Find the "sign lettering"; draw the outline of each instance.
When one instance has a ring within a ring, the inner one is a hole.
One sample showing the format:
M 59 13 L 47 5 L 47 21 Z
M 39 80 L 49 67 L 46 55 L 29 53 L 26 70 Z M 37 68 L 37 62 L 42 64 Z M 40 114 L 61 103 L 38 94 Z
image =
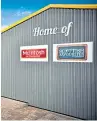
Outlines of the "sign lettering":
M 65 47 L 67 46 L 59 47 L 58 48 L 58 59 L 79 59 L 77 60 L 82 59 L 86 60 L 87 54 L 87 45 L 77 46 L 79 45 L 75 46 L 69 46 Z
M 21 53 L 22 58 L 46 58 L 46 49 L 25 49 L 27 50 L 23 50 L 21 51 L 22 55 Z
M 33 31 L 33 36 L 37 36 L 48 35 L 60 33 L 65 34 L 63 35 L 68 36 L 70 31 L 70 29 L 72 26 L 73 22 L 71 22 L 67 25 L 69 26 L 64 26 L 60 28 L 57 27 L 53 28 L 42 29 L 39 27 L 34 28 Z M 60 30 L 62 31 L 59 31 Z

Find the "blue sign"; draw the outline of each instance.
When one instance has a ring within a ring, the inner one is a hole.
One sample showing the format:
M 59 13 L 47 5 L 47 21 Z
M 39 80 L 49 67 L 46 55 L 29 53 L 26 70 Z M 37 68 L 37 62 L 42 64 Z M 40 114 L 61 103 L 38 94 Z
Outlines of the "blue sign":
M 82 45 L 84 46 L 80 46 L 76 45 L 77 46 L 59 46 L 58 48 L 58 52 L 57 59 L 70 59 L 68 60 L 73 59 L 77 59 L 80 60 L 78 59 L 84 60 L 82 59 L 86 60 L 87 54 L 86 50 L 86 46 Z

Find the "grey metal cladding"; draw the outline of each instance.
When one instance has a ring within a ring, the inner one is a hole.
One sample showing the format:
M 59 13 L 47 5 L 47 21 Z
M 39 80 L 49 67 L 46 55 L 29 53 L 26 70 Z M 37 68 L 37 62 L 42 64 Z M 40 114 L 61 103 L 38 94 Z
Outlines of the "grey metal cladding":
M 2 58 L 1 59 L 2 63 L 1 65 L 2 69 L 1 78 L 2 79 L 1 86 L 2 91 L 1 92 L 3 96 L 23 101 L 28 102 L 30 105 L 50 110 L 81 118 L 86 119 L 97 119 L 97 88 L 96 90 L 97 82 L 97 55 L 96 50 L 97 52 L 97 10 L 71 9 L 57 9 L 53 8 L 45 11 L 38 15 L 3 33 L 2 32 L 1 45 L 1 54 Z M 94 41 L 94 58 L 93 63 L 59 63 L 53 62 L 53 44 L 63 43 L 76 42 L 87 42 Z M 25 46 L 38 45 L 47 44 L 49 48 L 49 57 L 48 62 L 20 62 L 20 46 Z M 67 24 L 72 21 L 73 24 L 72 28 L 69 34 L 69 36 L 65 37 L 64 34 L 60 34 L 43 36 L 38 36 L 34 37 L 32 30 L 36 27 L 40 27 L 44 29 L 50 27 L 61 27 Z

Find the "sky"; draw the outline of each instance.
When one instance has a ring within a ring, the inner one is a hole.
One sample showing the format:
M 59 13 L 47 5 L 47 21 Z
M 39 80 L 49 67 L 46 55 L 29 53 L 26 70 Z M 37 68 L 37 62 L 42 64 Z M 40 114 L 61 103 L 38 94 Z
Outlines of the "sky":
M 2 29 L 15 22 L 36 11 L 47 5 L 52 4 L 97 4 L 97 0 L 1 0 L 1 27 Z

